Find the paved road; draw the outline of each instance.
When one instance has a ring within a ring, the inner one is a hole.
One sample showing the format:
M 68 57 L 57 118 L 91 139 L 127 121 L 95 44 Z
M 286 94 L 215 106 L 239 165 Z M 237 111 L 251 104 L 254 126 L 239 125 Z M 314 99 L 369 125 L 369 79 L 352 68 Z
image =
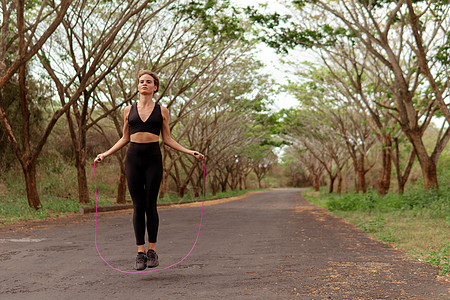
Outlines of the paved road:
M 405 258 L 403 253 L 370 238 L 350 225 L 330 215 L 323 209 L 311 205 L 303 199 L 299 190 L 287 189 L 254 194 L 238 200 L 211 202 L 205 208 L 202 231 L 196 248 L 188 259 L 169 270 L 145 274 L 123 274 L 111 269 L 98 257 L 94 244 L 94 215 L 68 217 L 50 221 L 28 223 L 0 228 L 0 299 L 216 299 L 450 299 L 449 280 L 438 276 L 437 268 Z M 201 208 L 197 205 L 160 208 L 160 230 L 158 248 L 162 268 L 179 261 L 190 249 L 197 233 Z M 102 255 L 116 268 L 133 272 L 135 248 L 130 215 L 131 210 L 108 213 L 99 215 L 98 243 Z

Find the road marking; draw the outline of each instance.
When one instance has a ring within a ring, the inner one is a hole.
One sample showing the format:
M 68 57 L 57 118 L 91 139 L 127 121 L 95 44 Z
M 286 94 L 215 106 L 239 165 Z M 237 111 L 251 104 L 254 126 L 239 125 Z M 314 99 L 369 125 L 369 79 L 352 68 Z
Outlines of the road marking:
M 20 239 L 0 239 L 0 242 L 4 243 L 5 242 L 40 242 L 46 240 L 44 239 L 33 239 L 27 238 L 24 238 Z

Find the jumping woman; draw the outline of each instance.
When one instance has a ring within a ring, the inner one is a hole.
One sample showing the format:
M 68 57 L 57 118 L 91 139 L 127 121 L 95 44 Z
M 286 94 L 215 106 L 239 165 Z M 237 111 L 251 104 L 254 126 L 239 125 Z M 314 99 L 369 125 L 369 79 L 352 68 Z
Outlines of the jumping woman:
M 163 172 L 162 159 L 159 142 L 159 136 L 161 132 L 163 143 L 178 151 L 192 155 L 199 160 L 204 159 L 203 154 L 185 148 L 172 139 L 169 126 L 169 114 L 168 109 L 154 102 L 153 95 L 159 90 L 159 79 L 155 72 L 147 70 L 141 70 L 138 75 L 139 102 L 126 107 L 124 111 L 124 118 L 123 135 L 114 146 L 105 152 L 97 155 L 95 162 L 101 162 L 108 156 L 130 143 L 127 151 L 126 162 L 126 168 L 128 187 L 133 203 L 133 223 L 138 253 L 136 259 L 136 270 L 143 270 L 147 267 L 151 268 L 159 265 L 158 256 L 156 252 L 156 246 L 159 221 L 157 209 L 157 199 Z M 145 248 L 145 235 L 146 227 L 149 241 L 147 255 Z

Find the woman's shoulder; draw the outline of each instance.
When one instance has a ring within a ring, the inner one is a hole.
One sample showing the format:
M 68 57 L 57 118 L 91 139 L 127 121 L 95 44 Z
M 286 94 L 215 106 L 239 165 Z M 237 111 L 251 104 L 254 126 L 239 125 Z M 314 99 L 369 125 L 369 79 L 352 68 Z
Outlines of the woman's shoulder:
M 135 104 L 127 105 L 124 110 L 125 111 L 130 111 L 132 107 L 136 105 L 136 102 Z
M 162 105 L 158 103 L 158 104 L 160 107 L 162 113 L 167 113 L 168 115 L 168 109 Z
M 127 105 L 124 109 L 124 115 L 127 116 L 128 116 L 129 113 L 133 105 Z

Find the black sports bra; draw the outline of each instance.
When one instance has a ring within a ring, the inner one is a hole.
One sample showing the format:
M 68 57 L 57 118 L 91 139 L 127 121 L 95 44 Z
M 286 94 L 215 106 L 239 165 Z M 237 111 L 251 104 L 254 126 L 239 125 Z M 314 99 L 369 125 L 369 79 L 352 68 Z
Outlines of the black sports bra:
M 161 108 L 159 104 L 155 104 L 155 106 L 152 112 L 145 122 L 141 120 L 140 116 L 139 116 L 137 108 L 137 104 L 135 102 L 131 107 L 128 117 L 129 130 L 131 135 L 138 132 L 148 132 L 159 136 L 161 131 L 163 120 L 162 114 L 161 112 Z

